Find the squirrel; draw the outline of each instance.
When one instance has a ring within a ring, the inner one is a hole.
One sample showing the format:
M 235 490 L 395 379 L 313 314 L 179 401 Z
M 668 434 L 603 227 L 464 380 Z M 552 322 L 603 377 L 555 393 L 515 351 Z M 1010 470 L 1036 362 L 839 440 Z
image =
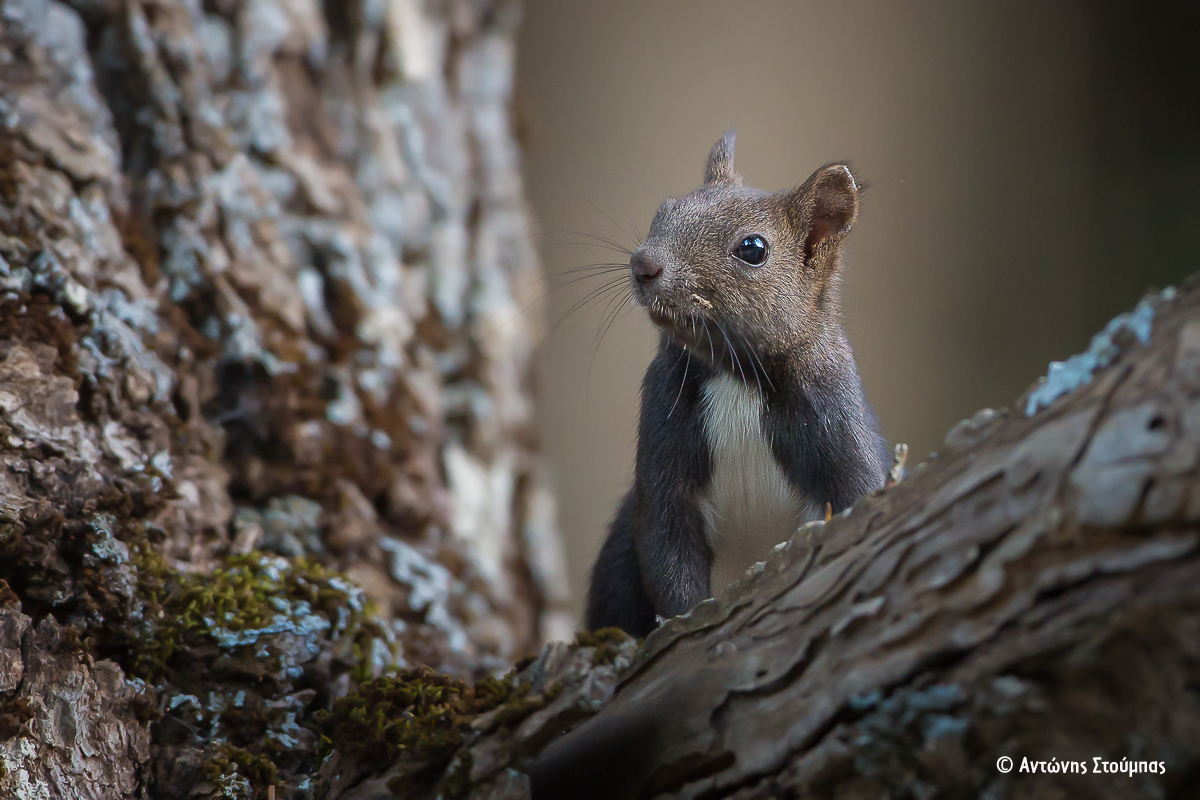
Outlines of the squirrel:
M 873 411 L 865 397 L 853 353 L 840 322 L 841 247 L 858 215 L 860 184 L 846 163 L 826 164 L 797 189 L 771 193 L 747 187 L 734 168 L 735 132 L 729 131 L 710 150 L 703 186 L 684 197 L 665 200 L 654 217 L 647 237 L 632 253 L 629 264 L 631 291 L 660 332 L 659 348 L 643 379 L 634 482 L 620 505 L 592 571 L 585 623 L 590 630 L 613 626 L 643 638 L 663 619 L 682 614 L 727 585 L 807 522 L 843 510 L 863 495 L 884 486 L 890 458 Z

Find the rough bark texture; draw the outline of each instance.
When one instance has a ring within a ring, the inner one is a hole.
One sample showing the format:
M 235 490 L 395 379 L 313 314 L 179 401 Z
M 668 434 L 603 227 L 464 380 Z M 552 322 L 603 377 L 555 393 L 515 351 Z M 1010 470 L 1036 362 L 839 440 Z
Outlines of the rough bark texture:
M 281 798 L 297 794 L 316 765 L 315 712 L 386 667 L 427 665 L 452 674 L 481 677 L 570 628 L 551 497 L 531 432 L 528 366 L 534 319 L 518 315 L 511 291 L 536 276 L 509 106 L 517 9 L 508 2 L 369 0 L 0 0 L 0 796 L 21 798 L 262 797 L 271 783 Z
M 1150 297 L 1097 335 L 1088 351 L 1052 368 L 1011 412 L 984 411 L 949 432 L 944 450 L 896 485 L 868 497 L 831 521 L 812 523 L 722 594 L 656 629 L 615 677 L 609 659 L 565 658 L 560 645 L 508 679 L 513 690 L 498 701 L 505 724 L 473 725 L 465 714 L 462 741 L 417 791 L 404 783 L 410 797 L 543 798 L 947 798 L 1192 798 L 1200 768 L 1200 279 L 1181 290 Z M 387 782 L 369 778 L 348 789 L 342 779 L 364 761 L 362 746 L 331 727 L 339 753 L 323 766 L 318 798 L 383 800 Z M 565 733 L 550 741 L 519 703 L 531 697 L 570 710 L 557 724 Z M 428 769 L 401 758 L 384 775 Z M 576 690 L 594 675 L 598 691 L 587 704 Z M 1003 756 L 1013 759 L 1011 773 L 996 768 Z M 594 653 L 586 639 L 575 653 Z
M 1054 369 L 1011 413 L 984 413 L 954 429 L 938 458 L 827 524 L 812 524 L 736 585 L 637 643 L 610 633 L 552 645 L 502 679 L 483 677 L 566 628 L 551 501 L 528 427 L 528 319 L 513 321 L 512 289 L 534 273 L 508 110 L 515 12 L 509 3 L 395 0 L 0 0 L 0 796 L 22 798 L 264 798 L 423 798 L 623 797 L 1006 798 L 1185 798 L 1200 777 L 1200 286 L 1150 299 L 1098 336 L 1088 353 Z M 1022 773 L 1021 759 L 1087 764 L 1096 759 L 1165 765 L 1165 773 Z M 1017 761 L 1012 774 L 995 770 L 1000 755 Z
M 756 572 L 651 635 L 605 710 L 551 747 L 533 768 L 535 781 L 577 797 L 896 798 L 1163 798 L 1193 796 L 1200 773 L 1200 496 L 1200 283 L 1147 300 L 1096 337 L 1089 351 L 1053 369 L 1010 413 L 983 412 L 952 430 L 942 451 L 897 486 L 865 499 L 831 522 L 808 525 Z M 1096 756 L 1107 762 L 1160 762 L 1166 773 L 1093 773 Z M 1021 771 L 1022 761 L 1083 762 L 1089 773 Z M 597 765 L 589 754 L 615 752 L 623 755 L 621 770 Z M 995 766 L 1001 755 L 1014 758 L 1016 769 L 1004 775 Z

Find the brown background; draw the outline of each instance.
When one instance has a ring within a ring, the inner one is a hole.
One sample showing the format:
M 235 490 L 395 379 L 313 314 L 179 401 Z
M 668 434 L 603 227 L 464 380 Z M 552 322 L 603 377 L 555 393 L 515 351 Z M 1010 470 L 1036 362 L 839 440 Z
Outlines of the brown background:
M 1132 3 L 1017 2 L 996 4 L 673 0 L 528 1 L 519 47 L 518 112 L 523 120 L 529 195 L 545 232 L 539 239 L 547 271 L 558 273 L 596 261 L 623 260 L 567 231 L 597 234 L 631 245 L 663 197 L 695 188 L 709 147 L 726 127 L 739 130 L 737 164 L 751 185 L 774 190 L 797 184 L 824 162 L 848 157 L 871 185 L 848 251 L 844 319 L 868 390 L 889 440 L 910 443 L 914 462 L 936 449 L 949 426 L 980 408 L 1006 406 L 1054 360 L 1076 353 L 1108 318 L 1132 305 L 1147 287 L 1175 282 L 1196 269 L 1200 248 L 1197 12 L 1162 4 L 1151 20 Z M 619 316 L 592 355 L 610 293 L 553 329 L 540 350 L 540 428 L 553 462 L 573 588 L 578 599 L 615 502 L 628 486 L 634 452 L 638 385 L 657 338 L 637 308 Z M 564 286 L 533 307 L 554 325 L 601 279 Z M 528 289 L 528 302 L 542 294 L 543 286 Z

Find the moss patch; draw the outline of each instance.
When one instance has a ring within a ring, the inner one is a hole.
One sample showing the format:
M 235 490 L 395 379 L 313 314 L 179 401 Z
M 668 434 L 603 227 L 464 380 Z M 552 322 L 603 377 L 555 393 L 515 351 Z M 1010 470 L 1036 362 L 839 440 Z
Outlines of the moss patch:
M 440 783 L 440 795 L 453 800 L 466 796 L 471 788 L 471 769 L 473 765 L 473 759 L 469 751 L 462 751 L 454 760 Z M 388 786 L 396 793 L 397 787 Z
M 580 647 L 587 647 L 594 648 L 593 665 L 598 666 L 613 663 L 623 643 L 630 640 L 631 636 L 618 628 L 610 627 L 592 631 L 582 631 L 577 634 L 574 644 Z
M 259 552 L 229 557 L 211 573 L 186 573 L 171 569 L 155 551 L 146 547 L 133 553 L 138 567 L 140 593 L 153 608 L 154 629 L 142 642 L 134 660 L 133 673 L 152 681 L 169 669 L 172 657 L 179 651 L 198 644 L 212 644 L 228 649 L 252 644 L 265 634 L 292 633 L 307 637 L 335 638 L 373 633 L 362 629 L 369 611 L 360 591 L 340 575 L 307 558 L 289 560 Z M 356 641 L 360 654 L 369 650 Z
M 376 679 L 360 685 L 357 691 L 336 701 L 331 711 L 316 714 L 322 734 L 322 755 L 334 749 L 354 752 L 368 769 L 389 763 L 402 756 L 444 766 L 462 742 L 462 726 L 473 717 L 495 707 L 509 695 L 509 686 L 492 678 L 473 687 L 463 682 L 423 667 Z
M 202 765 L 202 772 L 207 783 L 207 797 L 234 800 L 260 800 L 268 796 L 268 787 L 281 785 L 276 766 L 270 759 L 253 754 L 246 750 L 228 745 L 223 745 Z
M 389 780 L 388 787 L 398 797 L 437 785 L 438 796 L 449 798 L 465 797 L 471 787 L 469 736 L 502 728 L 513 729 L 533 713 L 545 707 L 562 693 L 563 686 L 553 681 L 537 691 L 519 676 L 529 661 L 523 661 L 503 678 L 487 678 L 472 685 L 422 667 L 362 683 L 356 691 L 334 702 L 332 710 L 316 712 L 316 719 L 322 736 L 318 753 L 322 759 L 335 750 L 351 758 L 358 768 L 369 773 L 397 763 L 401 773 Z M 617 628 L 580 633 L 571 647 L 593 649 L 592 660 L 597 665 L 614 663 L 622 645 L 632 637 Z
M 438 786 L 439 794 L 450 799 L 463 796 L 469 788 L 470 755 L 461 749 L 472 730 L 471 723 L 481 715 L 495 711 L 488 727 L 512 727 L 556 698 L 562 687 L 554 685 L 534 694 L 529 683 L 518 681 L 516 669 L 501 679 L 489 677 L 471 685 L 424 667 L 364 682 L 355 692 L 334 702 L 332 710 L 317 712 L 316 718 L 322 734 L 319 756 L 323 757 L 334 750 L 353 755 L 360 767 L 369 772 L 398 761 L 403 765 L 403 772 L 389 781 L 389 788 L 399 797 L 431 784 L 444 774 Z

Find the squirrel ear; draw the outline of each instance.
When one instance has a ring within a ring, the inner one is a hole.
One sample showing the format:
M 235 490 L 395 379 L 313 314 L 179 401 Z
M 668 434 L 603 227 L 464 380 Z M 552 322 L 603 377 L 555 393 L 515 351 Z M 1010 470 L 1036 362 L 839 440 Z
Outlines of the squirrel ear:
M 705 184 L 742 184 L 742 178 L 734 171 L 734 159 L 736 131 L 729 129 L 713 147 L 708 158 L 705 173 Z
M 858 213 L 860 185 L 846 164 L 830 164 L 819 169 L 798 189 L 793 193 L 798 221 L 807 228 L 804 249 L 804 259 L 807 263 L 816 249 L 826 242 L 839 240 L 847 234 Z

